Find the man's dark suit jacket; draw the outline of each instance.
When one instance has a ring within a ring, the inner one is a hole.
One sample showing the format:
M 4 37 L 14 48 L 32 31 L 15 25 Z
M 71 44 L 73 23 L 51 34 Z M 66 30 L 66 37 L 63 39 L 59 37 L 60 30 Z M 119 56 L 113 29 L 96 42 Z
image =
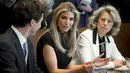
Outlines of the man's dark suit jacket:
M 28 39 L 27 38 L 28 48 L 28 62 L 26 65 L 23 53 L 23 49 L 22 48 L 19 40 L 16 34 L 12 29 L 13 28 L 9 28 L 5 34 L 1 35 L 0 36 L 0 73 L 40 73 L 40 72 L 37 66 L 34 55 L 33 50 L 32 44 L 30 40 Z

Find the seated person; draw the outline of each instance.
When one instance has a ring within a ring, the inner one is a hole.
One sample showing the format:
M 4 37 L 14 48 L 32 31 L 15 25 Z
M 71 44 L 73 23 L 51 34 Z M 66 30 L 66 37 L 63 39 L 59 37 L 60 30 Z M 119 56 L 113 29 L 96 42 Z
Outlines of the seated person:
M 13 18 L 12 17 L 13 23 L 10 27 L 9 27 L 5 33 L 1 34 L 0 35 L 0 73 L 41 73 L 39 69 L 35 60 L 35 58 L 33 50 L 33 46 L 31 40 L 30 41 L 29 36 L 35 35 L 35 34 L 37 31 L 41 26 L 41 22 L 43 21 L 44 17 L 43 15 L 45 14 L 44 11 L 45 11 L 43 7 L 44 5 L 43 3 L 43 5 L 38 1 L 40 0 L 20 0 L 13 6 L 12 10 L 12 14 Z M 4 23 L 0 24 L 3 25 L 7 25 Z M 3 1 L 7 1 L 7 0 L 3 0 Z M 11 0 L 9 0 L 9 1 L 13 1 Z M 7 17 L 6 17 L 7 19 L 9 18 Z M 8 22 L 7 20 L 6 22 Z
M 76 45 L 76 34 L 77 26 L 79 19 L 79 13 L 75 7 L 74 7 L 72 3 L 68 2 L 64 2 L 60 4 L 54 11 L 51 23 L 51 28 L 48 30 L 39 38 L 37 46 L 37 61 L 38 65 L 43 72 L 46 73 L 90 73 L 92 66 L 99 66 L 106 65 L 109 60 L 110 62 L 110 59 L 109 58 L 101 59 L 99 58 L 100 56 L 96 58 L 96 59 L 89 62 L 83 63 L 85 64 L 77 65 L 72 65 L 70 64 L 72 56 L 75 51 Z M 95 64 L 96 60 L 100 60 L 101 62 L 96 63 Z M 90 71 L 89 69 L 90 67 Z M 102 57 L 102 54 L 101 55 Z
M 95 11 L 94 12 L 92 16 L 91 16 L 89 20 L 89 24 L 88 29 L 87 29 L 81 33 L 78 37 L 77 42 L 77 49 L 76 54 L 75 56 L 79 58 L 76 59 L 76 63 L 78 64 L 82 64 L 90 61 L 94 59 L 94 58 L 102 53 L 104 53 L 104 56 L 101 58 L 110 58 L 112 59 L 107 66 L 110 66 L 114 68 L 115 67 L 120 67 L 122 66 L 122 62 L 126 61 L 125 60 L 124 58 L 118 50 L 115 43 L 114 44 L 114 40 L 112 36 L 117 35 L 120 29 L 121 23 L 121 19 L 118 12 L 114 7 L 110 5 L 106 5 L 106 6 L 101 7 Z M 129 63 L 128 61 L 127 61 L 126 62 L 127 67 Z
M 78 25 L 77 29 L 78 27 L 78 29 L 85 28 L 86 28 L 88 24 L 88 20 L 89 16 L 93 11 L 93 9 L 91 7 L 91 0 L 67 0 L 73 3 L 76 8 L 77 8 L 80 13 L 80 19 Z

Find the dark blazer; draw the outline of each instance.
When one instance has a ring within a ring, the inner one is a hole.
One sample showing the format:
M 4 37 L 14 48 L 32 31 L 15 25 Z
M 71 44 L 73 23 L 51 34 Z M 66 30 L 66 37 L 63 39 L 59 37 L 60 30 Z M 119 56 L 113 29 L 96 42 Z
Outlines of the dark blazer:
M 37 66 L 34 55 L 33 50 L 32 44 L 30 40 L 28 39 L 27 38 L 28 48 L 28 62 L 26 65 L 24 58 L 23 51 L 19 40 L 16 34 L 12 29 L 13 28 L 9 28 L 5 34 L 0 35 L 0 73 L 40 73 L 40 72 Z

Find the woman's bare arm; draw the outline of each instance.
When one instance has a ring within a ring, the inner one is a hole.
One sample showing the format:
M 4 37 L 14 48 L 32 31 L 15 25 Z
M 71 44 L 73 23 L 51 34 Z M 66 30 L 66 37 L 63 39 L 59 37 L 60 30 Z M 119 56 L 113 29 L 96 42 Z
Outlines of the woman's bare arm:
M 73 68 L 63 69 L 58 69 L 57 64 L 57 59 L 56 54 L 53 48 L 49 45 L 45 45 L 43 48 L 43 54 L 46 65 L 50 73 L 86 73 L 85 68 L 87 68 L 83 65 L 74 66 Z

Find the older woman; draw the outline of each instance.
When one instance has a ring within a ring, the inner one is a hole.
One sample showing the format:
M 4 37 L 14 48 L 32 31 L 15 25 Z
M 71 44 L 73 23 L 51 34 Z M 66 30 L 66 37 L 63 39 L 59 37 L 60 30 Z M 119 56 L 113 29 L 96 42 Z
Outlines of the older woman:
M 106 64 L 109 60 L 110 59 L 104 59 L 102 60 L 98 58 L 96 59 L 96 60 L 92 61 L 79 65 L 73 65 L 75 66 L 70 65 L 71 59 L 75 51 L 76 45 L 76 36 L 77 24 L 79 20 L 79 13 L 73 5 L 72 3 L 68 2 L 63 2 L 65 3 L 61 3 L 54 11 L 54 12 L 51 24 L 51 29 L 47 30 L 40 38 L 38 42 L 37 49 L 37 59 L 38 65 L 41 69 L 43 72 L 48 73 L 85 73 L 90 71 L 92 71 L 88 69 L 89 67 L 90 69 L 93 65 L 94 62 L 98 59 L 99 60 L 103 61 L 97 64 L 94 64 L 95 65 L 98 66 Z
M 103 53 L 104 53 L 104 57 L 103 55 L 102 58 L 110 58 L 113 60 L 109 62 L 109 66 L 113 67 L 112 68 L 116 67 L 120 67 L 122 66 L 122 62 L 126 61 L 125 60 L 124 58 L 118 50 L 115 43 L 114 42 L 114 38 L 113 40 L 112 36 L 117 35 L 118 31 L 119 32 L 121 24 L 121 20 L 118 12 L 113 6 L 108 5 L 106 6 L 100 7 L 100 8 L 96 10 L 90 18 L 89 21 L 89 28 L 84 31 L 79 35 L 77 43 L 78 43 L 77 48 L 78 48 L 76 52 L 76 56 L 78 57 L 76 61 L 77 64 L 80 64 L 90 61 L 100 54 Z M 127 61 L 127 65 L 128 67 L 128 63 Z

